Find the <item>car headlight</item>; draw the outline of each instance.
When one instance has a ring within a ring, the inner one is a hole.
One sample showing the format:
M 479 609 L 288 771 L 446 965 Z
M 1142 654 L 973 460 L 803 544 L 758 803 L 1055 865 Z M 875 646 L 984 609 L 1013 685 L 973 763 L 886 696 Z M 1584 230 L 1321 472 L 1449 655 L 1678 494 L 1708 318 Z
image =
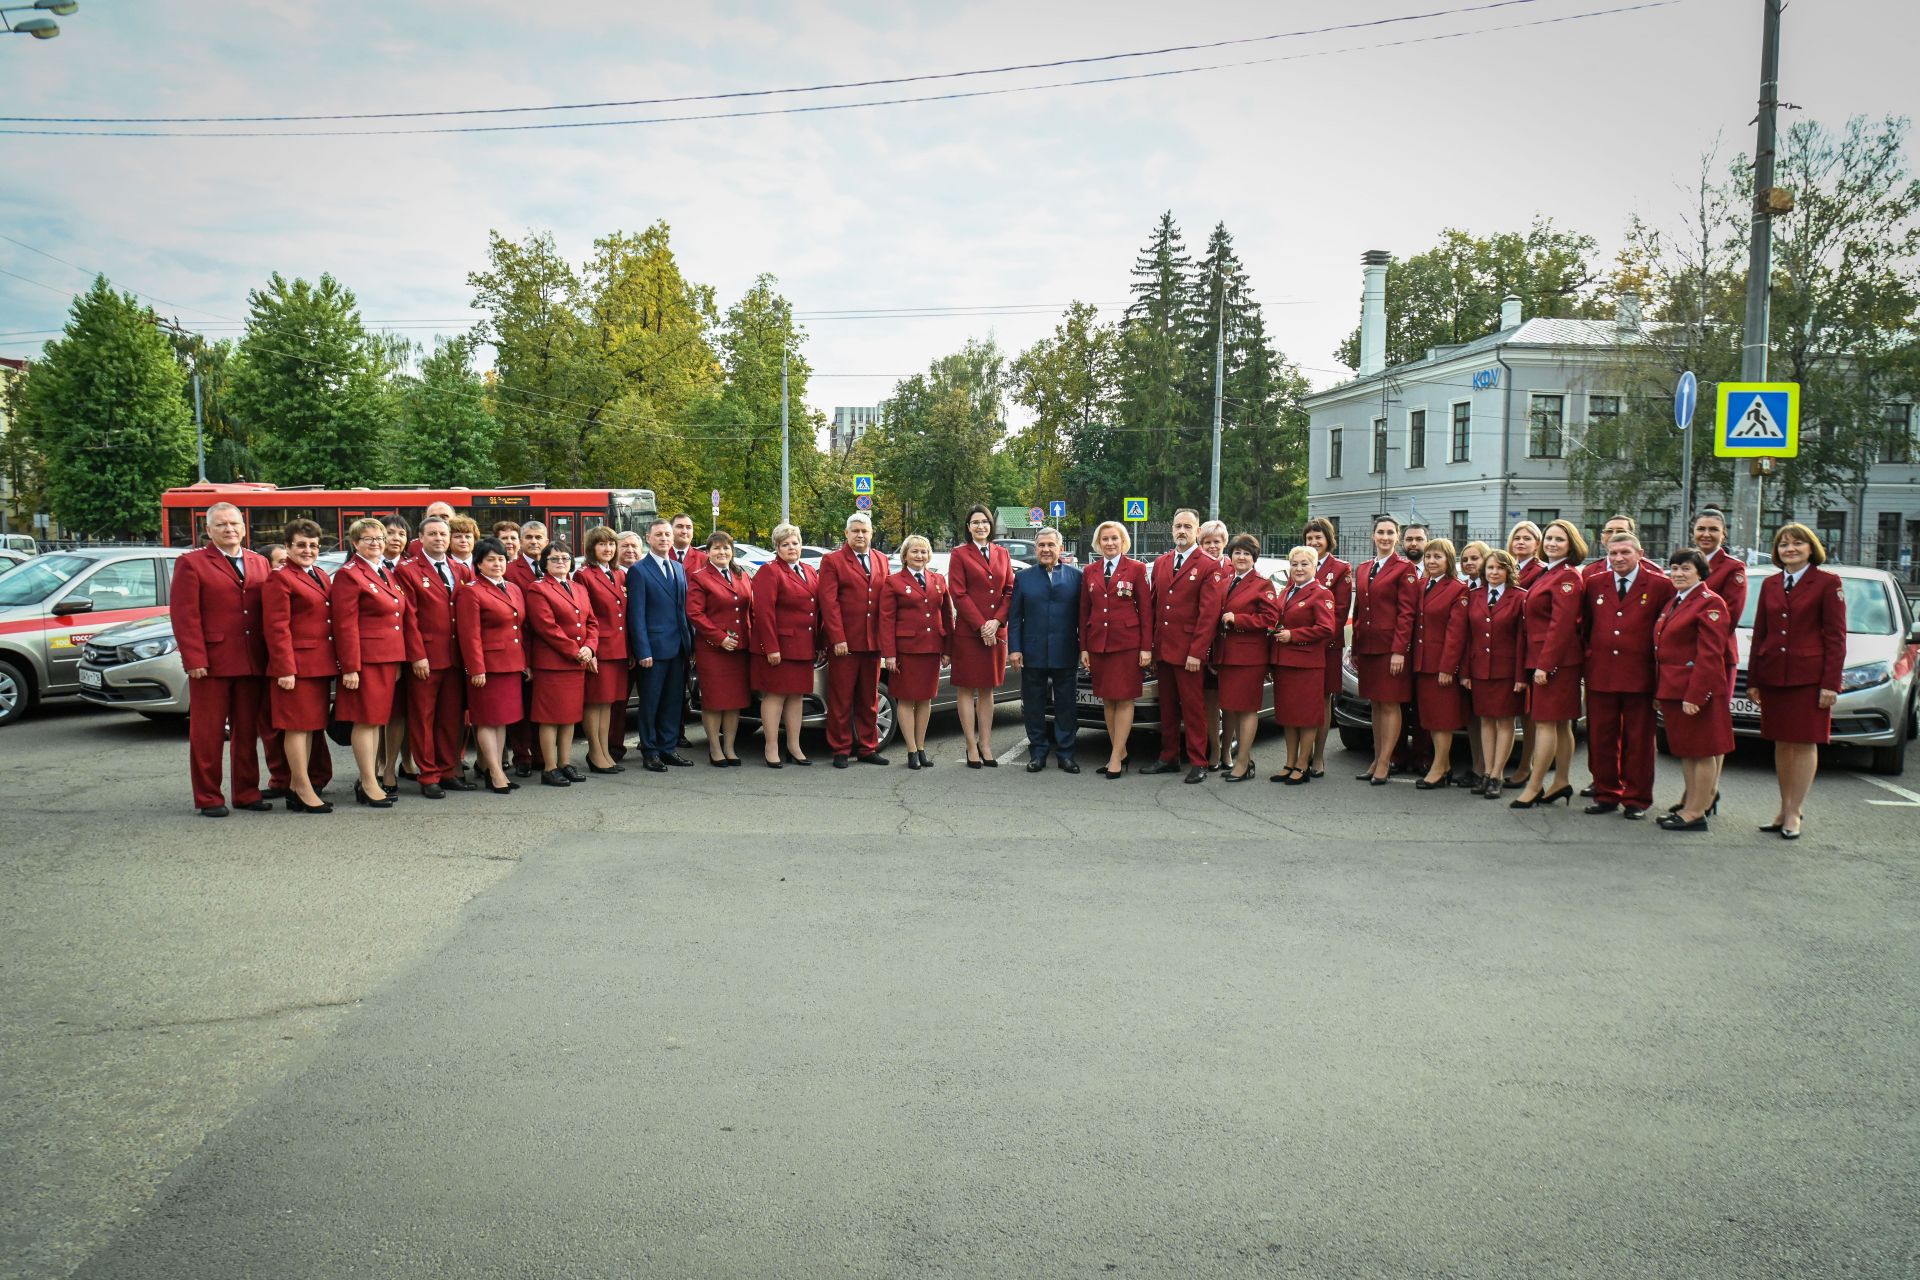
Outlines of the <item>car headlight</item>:
M 139 642 L 127 647 L 127 652 L 131 660 L 148 660 L 174 651 L 177 647 L 174 637 L 166 637 Z
M 1840 692 L 1846 692 L 1869 688 L 1888 682 L 1892 677 L 1891 663 L 1877 662 L 1848 668 L 1843 671 Z

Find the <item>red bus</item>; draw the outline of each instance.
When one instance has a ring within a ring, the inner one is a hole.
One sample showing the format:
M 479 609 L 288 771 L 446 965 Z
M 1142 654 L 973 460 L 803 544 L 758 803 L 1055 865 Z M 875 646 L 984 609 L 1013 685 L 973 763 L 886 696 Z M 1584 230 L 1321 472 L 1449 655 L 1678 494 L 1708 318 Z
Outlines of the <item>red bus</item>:
M 428 506 L 437 501 L 447 502 L 457 515 L 473 516 L 485 537 L 497 521 L 544 521 L 551 541 L 565 544 L 578 556 L 585 532 L 598 524 L 642 532 L 659 515 L 654 492 L 646 489 L 552 489 L 531 485 L 482 489 L 391 486 L 338 490 L 256 483 L 206 483 L 165 491 L 162 501 L 163 541 L 170 547 L 192 548 L 202 541 L 207 508 L 219 502 L 231 502 L 246 514 L 251 546 L 285 541 L 284 529 L 292 519 L 312 519 L 322 527 L 323 552 L 341 546 L 347 527 L 359 517 L 400 514 L 416 532 Z

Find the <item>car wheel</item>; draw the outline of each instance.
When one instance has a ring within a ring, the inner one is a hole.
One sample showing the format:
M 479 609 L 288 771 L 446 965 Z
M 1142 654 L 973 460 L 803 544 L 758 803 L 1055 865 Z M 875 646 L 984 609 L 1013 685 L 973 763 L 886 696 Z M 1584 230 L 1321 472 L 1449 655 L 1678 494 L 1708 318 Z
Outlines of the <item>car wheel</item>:
M 0 659 L 0 726 L 10 724 L 26 715 L 32 709 L 35 700 L 33 686 L 24 672 L 12 662 Z
M 1903 716 L 1896 742 L 1889 746 L 1873 748 L 1871 755 L 1871 769 L 1875 775 L 1894 777 L 1903 775 L 1909 739 L 1906 730 L 1905 718 Z
M 890 695 L 883 695 L 878 705 L 876 722 L 877 730 L 877 742 L 876 751 L 883 749 L 894 739 L 897 726 L 897 700 Z
M 1345 750 L 1370 755 L 1373 751 L 1373 736 L 1370 731 L 1344 725 L 1340 725 L 1339 730 L 1340 741 Z

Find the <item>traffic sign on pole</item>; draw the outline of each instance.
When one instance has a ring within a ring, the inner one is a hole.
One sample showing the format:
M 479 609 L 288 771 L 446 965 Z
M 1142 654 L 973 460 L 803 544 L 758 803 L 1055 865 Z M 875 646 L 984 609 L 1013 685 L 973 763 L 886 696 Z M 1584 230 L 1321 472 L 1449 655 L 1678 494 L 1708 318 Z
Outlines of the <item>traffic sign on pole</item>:
M 1689 369 L 1683 372 L 1676 387 L 1674 395 L 1674 420 L 1678 430 L 1685 431 L 1689 428 L 1697 406 L 1698 384 L 1696 375 Z
M 1030 526 L 1038 528 L 1045 520 L 1045 512 L 1040 506 L 1029 507 L 1027 514 Z
M 861 494 L 856 496 L 855 503 L 857 509 L 863 511 L 869 510 L 872 506 L 873 500 L 871 494 Z
M 1148 518 L 1148 499 L 1144 497 L 1128 497 L 1124 499 L 1123 512 L 1123 520 L 1130 522 L 1145 522 Z
M 1064 519 L 1067 514 L 1067 504 L 1065 500 L 1055 499 L 1050 502 L 1048 514 L 1051 519 Z
M 860 474 L 853 477 L 853 490 L 856 495 L 871 495 L 874 491 L 874 477 L 870 474 Z
M 1713 453 L 1721 457 L 1796 457 L 1798 452 L 1798 425 L 1800 390 L 1797 383 L 1720 383 L 1718 393 L 1718 411 Z

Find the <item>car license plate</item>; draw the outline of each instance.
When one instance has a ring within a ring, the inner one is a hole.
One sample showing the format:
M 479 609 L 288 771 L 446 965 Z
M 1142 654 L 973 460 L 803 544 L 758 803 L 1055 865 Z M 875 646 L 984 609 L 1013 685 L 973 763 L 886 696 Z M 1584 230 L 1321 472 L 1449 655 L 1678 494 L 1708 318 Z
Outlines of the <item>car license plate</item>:
M 1748 698 L 1735 697 L 1729 699 L 1729 708 L 1732 715 L 1753 718 L 1757 719 L 1760 715 L 1760 707 Z
M 1082 690 L 1077 692 L 1076 696 L 1077 704 L 1084 706 L 1099 706 L 1103 704 L 1103 700 L 1095 693 L 1089 690 Z
M 102 676 L 100 672 L 83 668 L 78 671 L 79 682 L 83 687 L 97 689 L 102 687 Z

